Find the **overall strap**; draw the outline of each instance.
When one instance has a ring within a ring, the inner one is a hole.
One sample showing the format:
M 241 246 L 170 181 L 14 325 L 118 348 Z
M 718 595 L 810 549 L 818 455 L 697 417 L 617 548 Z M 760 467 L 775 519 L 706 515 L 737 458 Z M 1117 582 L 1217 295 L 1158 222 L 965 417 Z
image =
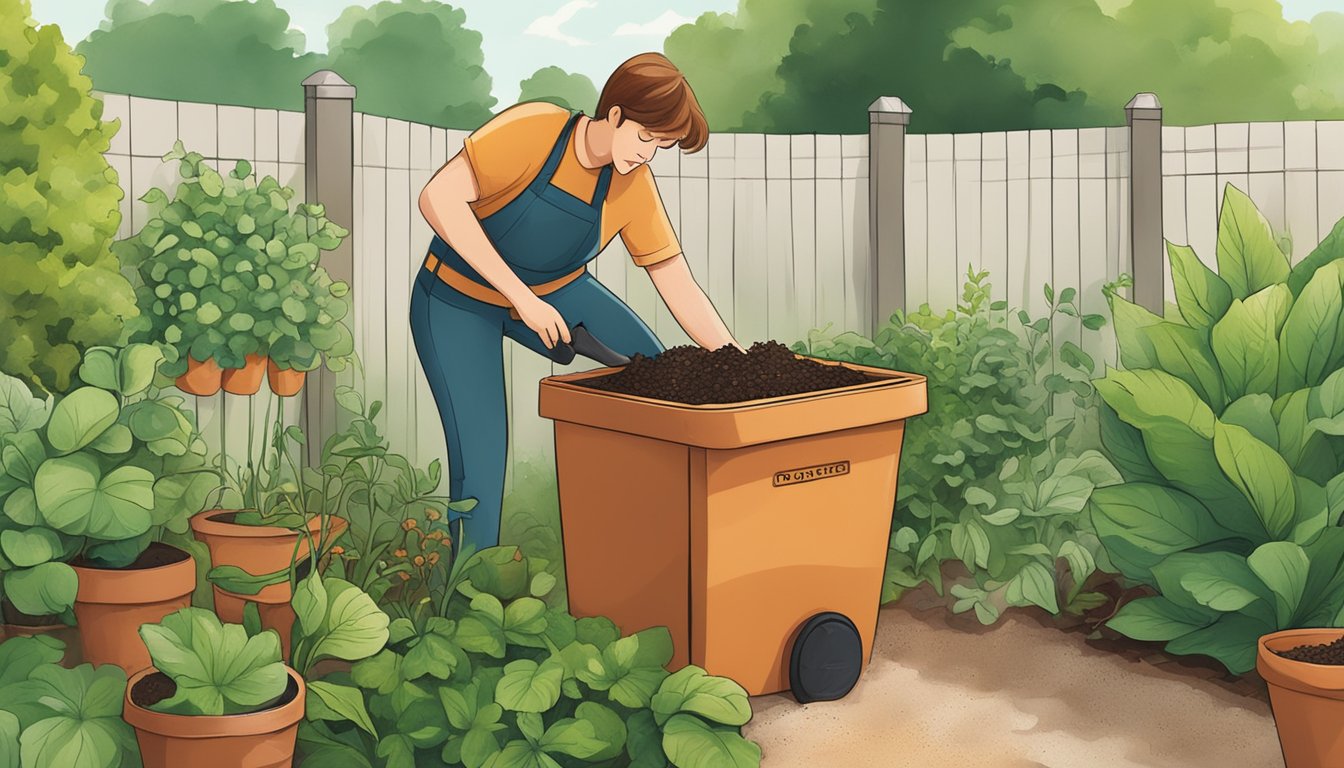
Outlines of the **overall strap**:
M 530 186 L 539 187 L 548 185 L 557 169 L 567 146 L 569 139 L 578 120 L 582 113 L 575 111 L 568 120 L 552 148 L 543 167 Z
M 602 167 L 590 205 L 600 211 L 610 185 L 613 168 L 612 164 L 608 163 Z

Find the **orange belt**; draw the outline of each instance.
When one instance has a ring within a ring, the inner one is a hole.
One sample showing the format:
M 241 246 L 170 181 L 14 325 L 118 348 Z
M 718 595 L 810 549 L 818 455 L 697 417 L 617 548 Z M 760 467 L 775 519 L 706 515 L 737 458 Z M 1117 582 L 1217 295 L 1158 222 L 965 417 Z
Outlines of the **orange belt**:
M 500 307 L 508 307 L 510 316 L 514 319 L 520 319 L 519 314 L 505 296 L 496 290 L 472 280 L 439 260 L 431 251 L 427 256 L 424 267 L 433 272 L 446 284 L 471 298 Z M 541 296 L 551 293 L 576 279 L 586 271 L 586 267 L 581 267 L 576 270 L 559 278 L 541 284 L 528 286 L 535 294 Z

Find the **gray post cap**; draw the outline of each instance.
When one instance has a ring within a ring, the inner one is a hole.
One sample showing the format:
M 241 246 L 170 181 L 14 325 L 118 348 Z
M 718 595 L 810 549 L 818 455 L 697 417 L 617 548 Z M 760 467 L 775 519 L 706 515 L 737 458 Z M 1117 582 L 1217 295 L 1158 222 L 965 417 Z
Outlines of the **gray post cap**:
M 1127 115 L 1130 119 L 1151 119 L 1160 120 L 1162 116 L 1162 106 L 1156 94 L 1149 92 L 1141 92 L 1134 96 L 1125 107 Z
M 898 97 L 890 96 L 878 97 L 869 107 L 870 123 L 887 123 L 908 124 L 911 111 L 910 107 Z
M 302 82 L 307 97 L 320 98 L 355 99 L 356 89 L 338 74 L 330 70 L 321 70 L 312 74 Z

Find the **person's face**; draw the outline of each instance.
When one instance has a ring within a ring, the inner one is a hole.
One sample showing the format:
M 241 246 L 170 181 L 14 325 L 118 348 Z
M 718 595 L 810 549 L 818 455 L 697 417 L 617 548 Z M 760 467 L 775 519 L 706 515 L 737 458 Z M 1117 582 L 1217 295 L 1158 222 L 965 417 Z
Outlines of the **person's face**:
M 639 166 L 650 161 L 658 149 L 666 149 L 675 146 L 679 137 L 649 130 L 644 126 L 627 118 L 614 130 L 612 148 L 612 162 L 616 171 L 621 174 L 627 174 Z M 613 107 L 607 118 L 614 127 L 620 116 L 620 107 Z

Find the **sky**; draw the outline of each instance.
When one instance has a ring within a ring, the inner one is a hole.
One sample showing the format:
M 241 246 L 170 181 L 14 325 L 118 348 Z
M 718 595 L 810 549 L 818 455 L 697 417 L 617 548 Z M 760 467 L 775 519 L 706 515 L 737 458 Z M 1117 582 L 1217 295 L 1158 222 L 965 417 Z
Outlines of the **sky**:
M 543 66 L 555 66 L 589 76 L 599 90 L 608 74 L 625 59 L 642 51 L 660 51 L 669 30 L 706 12 L 731 12 L 737 8 L 737 0 L 458 0 L 448 3 L 466 10 L 468 27 L 482 32 L 486 71 L 493 77 L 493 95 L 498 99 L 497 110 L 513 104 L 519 93 L 519 82 Z M 87 36 L 102 21 L 107 0 L 31 0 L 34 18 L 41 24 L 56 23 L 72 46 Z M 374 0 L 275 0 L 291 16 L 292 26 L 305 33 L 308 50 L 326 50 L 326 26 L 349 4 L 371 5 Z M 1344 11 L 1344 0 L 1282 0 L 1287 18 L 1304 20 L 1326 10 Z

